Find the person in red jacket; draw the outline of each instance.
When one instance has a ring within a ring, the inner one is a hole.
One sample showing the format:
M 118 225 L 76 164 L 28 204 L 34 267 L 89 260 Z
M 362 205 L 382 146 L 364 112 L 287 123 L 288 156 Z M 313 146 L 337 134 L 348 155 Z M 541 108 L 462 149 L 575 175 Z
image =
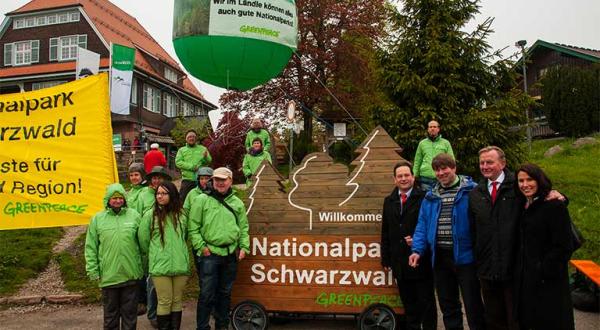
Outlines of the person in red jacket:
M 159 146 L 156 142 L 150 145 L 151 150 L 148 151 L 144 157 L 144 166 L 146 173 L 150 173 L 154 166 L 161 166 L 166 167 L 166 159 L 163 153 L 159 150 Z

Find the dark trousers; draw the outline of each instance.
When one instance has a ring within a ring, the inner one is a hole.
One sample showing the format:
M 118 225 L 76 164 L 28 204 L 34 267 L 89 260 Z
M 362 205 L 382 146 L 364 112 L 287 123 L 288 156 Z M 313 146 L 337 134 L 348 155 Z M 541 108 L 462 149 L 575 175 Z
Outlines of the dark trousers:
M 138 298 L 138 303 L 141 304 L 146 305 L 147 303 L 146 283 L 147 275 L 145 275 L 142 279 L 137 282 Z
M 197 186 L 197 182 L 189 180 L 182 180 L 181 182 L 181 186 L 179 191 L 180 195 L 180 200 L 185 201 L 187 194 Z
M 137 299 L 138 289 L 136 284 L 132 283 L 131 285 L 113 288 L 102 288 L 102 293 L 104 316 L 104 324 L 103 328 L 106 330 L 115 330 L 124 329 L 122 330 L 136 329 L 137 319 Z
M 453 250 L 436 249 L 434 272 L 434 280 L 438 296 L 438 300 L 443 316 L 444 325 L 446 329 L 463 329 L 460 295 L 462 296 L 469 326 L 471 330 L 485 329 L 484 312 L 479 281 L 476 275 L 475 263 L 464 265 L 455 265 L 454 261 Z
M 424 279 L 397 279 L 400 296 L 402 300 L 405 312 L 406 326 L 406 330 L 433 330 L 437 329 L 437 312 L 435 300 L 433 278 L 429 277 Z
M 487 330 L 515 330 L 519 329 L 518 324 L 514 316 L 513 291 L 513 281 L 493 281 L 482 279 L 480 280 L 485 310 Z
M 197 330 L 210 330 L 209 322 L 211 311 L 214 307 L 215 329 L 228 329 L 229 323 L 229 312 L 232 286 L 237 274 L 237 258 L 235 254 L 227 256 L 220 256 L 212 254 L 209 256 L 196 256 L 195 260 L 199 279 L 200 294 L 197 305 Z

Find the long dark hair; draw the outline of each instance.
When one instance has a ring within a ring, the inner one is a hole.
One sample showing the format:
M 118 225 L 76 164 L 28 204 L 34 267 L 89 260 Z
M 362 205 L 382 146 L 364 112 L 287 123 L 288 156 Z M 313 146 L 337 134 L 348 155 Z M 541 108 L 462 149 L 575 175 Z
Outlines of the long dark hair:
M 153 211 L 153 220 L 151 226 L 151 237 L 155 229 L 155 226 L 158 225 L 161 243 L 164 247 L 164 230 L 165 224 L 168 214 L 172 216 L 173 225 L 176 231 L 179 224 L 179 219 L 182 212 L 182 206 L 179 193 L 175 185 L 169 181 L 165 181 L 158 186 L 155 192 L 155 205 Z M 159 205 L 156 199 L 156 194 L 161 187 L 167 191 L 169 196 L 169 202 L 165 205 Z
M 527 163 L 522 165 L 521 165 L 515 174 L 516 179 L 515 182 L 515 188 L 518 195 L 524 197 L 522 192 L 520 191 L 518 183 L 518 175 L 521 171 L 527 173 L 530 177 L 536 181 L 538 187 L 534 197 L 540 197 L 545 198 L 552 189 L 552 183 L 548 177 L 539 166 L 531 163 Z

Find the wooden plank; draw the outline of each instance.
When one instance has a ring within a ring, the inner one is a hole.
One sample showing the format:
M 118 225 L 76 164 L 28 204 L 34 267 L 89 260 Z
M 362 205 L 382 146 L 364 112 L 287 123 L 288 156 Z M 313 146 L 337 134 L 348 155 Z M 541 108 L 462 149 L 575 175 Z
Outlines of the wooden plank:
M 584 274 L 593 281 L 596 285 L 600 286 L 600 266 L 593 261 L 589 260 L 570 260 L 570 263 L 578 270 Z
M 267 312 L 285 312 L 312 313 L 335 314 L 359 314 L 367 308 L 361 305 L 357 306 L 352 305 L 352 300 L 349 301 L 349 305 L 345 305 L 345 301 L 342 300 L 343 305 L 317 305 L 313 299 L 296 299 L 293 297 L 272 297 L 272 298 L 256 301 L 259 303 L 265 308 Z M 232 297 L 232 307 L 245 300 L 258 300 L 251 297 L 239 296 Z M 394 308 L 394 311 L 398 314 L 403 314 L 404 312 L 403 308 Z

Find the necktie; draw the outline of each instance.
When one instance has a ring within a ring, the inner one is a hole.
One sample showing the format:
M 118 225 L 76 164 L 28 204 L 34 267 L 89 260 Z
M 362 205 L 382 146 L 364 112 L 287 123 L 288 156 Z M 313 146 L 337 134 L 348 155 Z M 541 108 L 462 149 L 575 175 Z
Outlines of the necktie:
M 494 204 L 497 196 L 497 186 L 498 182 L 494 181 L 493 183 L 492 181 L 492 189 L 491 194 L 492 204 Z
M 403 208 L 405 204 L 407 199 L 407 195 L 405 193 L 401 193 L 401 201 Z

